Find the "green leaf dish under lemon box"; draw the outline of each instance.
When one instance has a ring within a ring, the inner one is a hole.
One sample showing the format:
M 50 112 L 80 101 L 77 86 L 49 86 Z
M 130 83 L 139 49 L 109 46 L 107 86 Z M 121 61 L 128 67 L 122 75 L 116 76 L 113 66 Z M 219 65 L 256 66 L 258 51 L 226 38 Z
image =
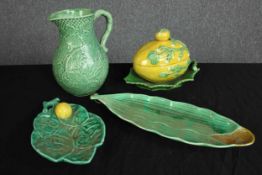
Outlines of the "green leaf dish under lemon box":
M 37 116 L 34 120 L 33 125 L 34 129 L 31 135 L 31 144 L 35 151 L 45 158 L 53 162 L 65 162 L 75 164 L 85 164 L 90 163 L 94 156 L 97 148 L 103 144 L 105 135 L 105 127 L 104 123 L 100 117 L 94 114 L 87 111 L 83 106 L 75 104 L 59 103 L 60 100 L 57 98 L 47 102 L 43 102 L 43 111 L 37 115 Z
M 169 90 L 170 90 L 181 87 L 184 83 L 192 81 L 194 81 L 194 79 L 196 75 L 199 71 L 200 70 L 197 66 L 197 62 L 196 61 L 192 61 L 189 66 L 185 73 L 177 78 L 173 80 L 163 83 L 156 83 L 150 82 L 142 78 L 131 68 L 129 73 L 124 79 L 127 84 L 135 85 L 140 88 L 152 91 Z
M 104 104 L 107 108 L 117 116 L 122 119 L 144 130 L 155 133 L 163 137 L 189 144 L 199 146 L 204 146 L 217 148 L 238 147 L 248 146 L 253 144 L 255 140 L 254 134 L 249 130 L 239 125 L 238 123 L 211 110 L 186 103 L 173 101 L 163 98 L 141 94 L 125 93 L 119 93 L 117 94 L 100 95 L 96 94 L 91 96 L 91 99 L 99 101 Z

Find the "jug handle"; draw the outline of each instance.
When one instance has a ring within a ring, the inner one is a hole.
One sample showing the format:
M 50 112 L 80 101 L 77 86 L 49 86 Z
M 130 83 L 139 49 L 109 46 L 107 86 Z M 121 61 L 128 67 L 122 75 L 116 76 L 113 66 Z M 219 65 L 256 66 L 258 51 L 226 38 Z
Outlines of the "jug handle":
M 104 16 L 106 18 L 107 26 L 105 33 L 104 33 L 100 42 L 101 46 L 104 50 L 106 53 L 108 50 L 108 49 L 105 45 L 112 30 L 113 22 L 112 15 L 107 11 L 100 9 L 96 11 L 95 10 L 94 18 L 95 20 L 101 16 Z

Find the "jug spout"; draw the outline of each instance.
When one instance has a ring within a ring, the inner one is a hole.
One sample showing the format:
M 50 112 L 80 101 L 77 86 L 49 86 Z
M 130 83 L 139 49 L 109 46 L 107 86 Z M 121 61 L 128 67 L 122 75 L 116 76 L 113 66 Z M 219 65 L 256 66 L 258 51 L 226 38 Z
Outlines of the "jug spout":
M 90 9 L 78 8 L 80 9 L 68 9 L 55 12 L 50 15 L 49 15 L 48 19 L 49 21 L 53 21 L 67 19 L 74 19 L 81 18 L 89 16 L 94 15 L 94 11 Z
M 96 40 L 96 36 L 93 27 L 94 19 L 94 15 L 95 17 L 93 10 L 89 9 L 66 9 L 68 10 L 64 10 L 52 13 L 49 17 L 49 21 L 53 22 L 57 27 L 59 32 L 59 40 L 61 43 L 65 43 L 70 45 L 70 49 L 72 44 L 73 45 L 75 45 L 72 47 L 80 47 L 82 44 L 78 41 L 87 42 L 91 40 Z
M 107 25 L 106 30 L 103 35 L 100 41 L 100 45 L 105 52 L 109 51 L 108 50 L 105 46 L 110 33 L 111 33 L 113 21 L 111 14 L 107 11 L 101 9 L 99 10 L 94 11 L 91 9 L 79 8 L 77 9 L 68 9 L 52 13 L 53 14 L 49 15 L 48 20 L 54 23 L 55 23 L 59 30 L 60 35 L 59 35 L 61 39 L 65 39 L 66 38 L 62 36 L 73 36 L 78 35 L 81 39 L 85 38 L 87 40 L 97 40 L 94 30 L 93 24 L 95 20 L 101 16 L 105 17 L 107 21 Z

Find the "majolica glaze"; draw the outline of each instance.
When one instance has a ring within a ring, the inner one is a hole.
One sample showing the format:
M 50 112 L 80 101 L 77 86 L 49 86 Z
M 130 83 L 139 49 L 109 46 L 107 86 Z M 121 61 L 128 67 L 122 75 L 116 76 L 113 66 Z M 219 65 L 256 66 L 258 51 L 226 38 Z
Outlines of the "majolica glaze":
M 254 143 L 255 137 L 253 133 L 247 129 L 241 126 L 232 120 L 221 115 L 211 110 L 186 103 L 173 101 L 160 97 L 148 96 L 143 94 L 123 93 L 118 94 L 98 95 L 96 94 L 91 96 L 91 99 L 100 101 L 101 102 L 108 107 L 108 109 L 122 119 L 133 124 L 138 127 L 147 131 L 152 132 L 167 138 L 198 146 L 205 146 L 217 148 L 248 146 Z
M 74 164 L 86 164 L 90 162 L 94 156 L 97 148 L 103 144 L 105 135 L 105 127 L 104 123 L 100 117 L 92 113 L 86 111 L 85 107 L 75 104 L 70 104 L 73 110 L 72 118 L 66 119 L 60 119 L 55 115 L 54 111 L 55 107 L 60 100 L 57 98 L 50 101 L 43 103 L 43 111 L 38 114 L 34 121 L 33 125 L 34 129 L 31 135 L 31 144 L 35 151 L 44 157 L 53 162 L 66 162 Z
M 135 55 L 133 59 L 133 67 L 135 72 L 140 76 L 146 80 L 155 83 L 162 83 L 170 81 L 175 79 L 183 74 L 187 69 L 190 63 L 190 56 L 189 51 L 186 45 L 182 42 L 178 40 L 172 39 L 170 38 L 170 34 L 169 30 L 165 29 L 161 29 L 155 36 L 155 40 L 147 43 L 141 47 Z
M 194 81 L 194 79 L 197 73 L 199 72 L 200 68 L 197 67 L 197 63 L 196 61 L 192 61 L 189 66 L 185 73 L 177 78 L 173 80 L 167 82 L 161 83 L 153 83 L 146 80 L 142 78 L 131 68 L 129 73 L 124 79 L 127 84 L 130 84 L 135 85 L 140 88 L 149 90 L 153 91 L 157 91 L 161 90 L 165 91 L 166 90 L 170 90 L 181 87 L 182 86 L 186 83 L 190 81 Z
M 59 46 L 55 53 L 53 61 L 53 72 L 56 80 L 61 87 L 68 92 L 76 96 L 86 96 L 92 94 L 102 86 L 108 74 L 108 59 L 106 55 L 107 49 L 105 45 L 112 28 L 112 18 L 110 13 L 104 10 L 99 10 L 95 11 L 88 9 L 70 9 L 66 10 L 60 11 L 54 13 L 49 16 L 49 20 L 55 23 L 59 30 Z M 93 25 L 95 20 L 101 16 L 105 16 L 107 19 L 107 28 L 105 33 L 102 38 L 100 43 L 98 42 Z

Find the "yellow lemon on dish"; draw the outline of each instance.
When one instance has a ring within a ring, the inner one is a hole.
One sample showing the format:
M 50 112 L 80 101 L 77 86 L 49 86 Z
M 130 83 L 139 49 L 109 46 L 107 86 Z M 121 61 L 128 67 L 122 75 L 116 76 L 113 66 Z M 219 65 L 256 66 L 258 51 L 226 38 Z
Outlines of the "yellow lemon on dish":
M 155 34 L 155 40 L 149 42 L 143 45 L 138 51 L 133 58 L 133 66 L 134 70 L 139 76 L 148 81 L 155 83 L 163 83 L 174 80 L 180 76 L 185 73 L 190 63 L 191 63 L 189 50 L 185 44 L 179 40 L 171 39 L 170 35 L 170 31 L 167 29 L 162 29 Z
M 62 119 L 67 119 L 71 117 L 73 112 L 72 108 L 70 104 L 63 102 L 58 103 L 55 107 L 55 113 L 57 117 L 57 118 Z

